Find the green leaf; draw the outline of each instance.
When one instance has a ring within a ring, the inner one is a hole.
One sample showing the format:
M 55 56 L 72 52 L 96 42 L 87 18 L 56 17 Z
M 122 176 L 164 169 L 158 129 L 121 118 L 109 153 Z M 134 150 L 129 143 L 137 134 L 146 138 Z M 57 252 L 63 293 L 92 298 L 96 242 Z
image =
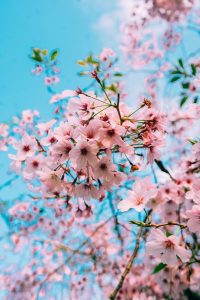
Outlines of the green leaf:
M 188 82 L 186 83 L 182 83 L 182 87 L 185 89 L 188 89 L 190 85 L 190 83 Z
M 90 55 L 86 58 L 86 62 L 90 64 L 94 64 L 97 65 L 99 64 L 97 60 L 96 62 L 95 58 L 94 60 L 93 57 L 94 56 Z
M 48 54 L 48 50 L 47 49 L 43 49 L 42 51 L 41 49 L 41 53 L 46 56 Z
M 32 48 L 32 52 L 33 52 L 31 57 L 34 61 L 41 62 L 43 61 L 43 59 L 41 55 L 42 52 L 41 51 L 39 48 Z
M 51 52 L 50 60 L 53 61 L 56 59 L 59 53 L 60 52 L 56 49 Z
M 33 54 L 31 57 L 32 59 L 38 62 L 42 62 L 43 60 L 41 56 L 40 55 L 40 54 L 35 55 L 37 54 Z
M 172 232 L 166 231 L 166 236 L 168 237 L 174 234 L 170 233 Z
M 180 107 L 182 107 L 186 102 L 188 98 L 188 96 L 184 96 L 181 100 L 180 103 Z
M 193 64 L 191 64 L 192 75 L 195 76 L 197 72 L 196 66 Z
M 165 264 L 161 262 L 161 263 L 158 264 L 153 271 L 152 274 L 155 274 L 159 272 L 166 267 L 166 264 Z
M 165 173 L 170 174 L 169 172 L 165 167 L 162 162 L 163 161 L 157 160 L 155 160 L 155 162 L 161 171 Z
M 104 89 L 108 88 L 106 86 L 106 80 L 104 78 L 101 83 L 102 84 L 102 88 Z
M 182 72 L 178 69 L 172 71 L 169 73 L 173 75 L 174 73 L 174 75 L 177 74 L 182 74 Z
M 82 71 L 84 72 L 79 72 L 78 75 L 81 76 L 85 76 L 89 74 L 89 72 L 87 71 Z
M 193 145 L 197 143 L 198 141 L 197 140 L 189 139 L 187 140 Z
M 182 58 L 178 59 L 178 62 L 181 67 L 184 68 L 183 60 L 181 59 Z
M 41 51 L 42 50 L 38 48 L 34 48 L 32 49 L 34 54 L 37 55 L 39 55 Z
M 93 61 L 93 57 L 91 53 L 86 59 L 87 62 L 90 63 Z
M 115 75 L 113 76 L 119 77 L 123 76 L 123 74 L 119 72 L 117 72 L 113 74 Z
M 82 66 L 86 66 L 87 64 L 88 63 L 83 60 L 78 60 L 77 63 Z
M 184 291 L 184 293 L 187 297 L 188 300 L 200 300 L 200 295 L 197 293 L 193 291 L 188 288 Z
M 176 81 L 180 79 L 182 77 L 178 76 L 173 77 L 170 81 L 171 83 Z
M 106 86 L 106 89 L 111 91 L 115 93 L 119 92 L 118 91 L 118 89 L 116 85 L 112 84 L 110 86 Z

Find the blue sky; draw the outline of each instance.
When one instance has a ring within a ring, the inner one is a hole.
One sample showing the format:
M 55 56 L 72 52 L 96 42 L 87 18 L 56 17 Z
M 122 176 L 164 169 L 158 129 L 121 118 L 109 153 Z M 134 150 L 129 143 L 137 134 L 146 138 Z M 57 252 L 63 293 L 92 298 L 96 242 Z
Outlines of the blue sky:
M 24 109 L 38 109 L 44 119 L 51 110 L 51 107 L 47 105 L 50 96 L 46 90 L 41 79 L 33 77 L 31 73 L 31 69 L 33 65 L 28 56 L 31 47 L 37 47 L 51 49 L 56 48 L 60 48 L 60 63 L 62 70 L 60 83 L 57 87 L 59 91 L 68 88 L 75 88 L 83 83 L 82 79 L 78 78 L 76 74 L 80 68 L 76 63 L 77 60 L 84 57 L 90 52 L 97 53 L 105 46 L 103 40 L 94 28 L 95 24 L 103 10 L 108 10 L 112 7 L 108 5 L 101 6 L 98 0 L 95 5 L 91 0 L 36 0 L 32 1 L 22 0 L 1 0 L 0 19 L 1 19 L 0 50 L 0 64 L 1 68 L 0 91 L 0 107 L 2 112 L 0 118 L 1 121 L 7 121 L 10 117 Z

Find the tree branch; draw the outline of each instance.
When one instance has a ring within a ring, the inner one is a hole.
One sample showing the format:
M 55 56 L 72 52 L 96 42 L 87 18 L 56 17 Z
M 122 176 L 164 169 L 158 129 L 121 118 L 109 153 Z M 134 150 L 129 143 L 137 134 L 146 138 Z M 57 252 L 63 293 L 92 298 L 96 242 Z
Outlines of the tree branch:
M 43 281 L 40 282 L 39 287 L 37 293 L 36 299 L 38 299 L 39 295 L 39 294 L 41 290 L 44 285 L 48 280 L 50 278 L 62 268 L 72 259 L 74 255 L 79 253 L 80 251 L 90 240 L 98 231 L 113 219 L 113 215 L 110 217 L 103 223 L 98 226 L 97 227 L 89 237 L 82 242 L 78 248 L 73 250 L 73 254 L 65 259 L 64 262 L 55 268 L 50 272 L 47 274 Z
M 131 221 L 130 222 L 130 223 L 141 227 L 147 227 L 145 228 L 149 227 L 158 228 L 166 226 L 178 226 L 182 229 L 187 228 L 187 225 L 186 225 L 179 223 L 173 222 L 169 222 L 161 224 L 148 223 L 137 221 L 133 221 L 135 220 Z
M 111 300 L 115 300 L 117 295 L 119 291 L 122 287 L 125 279 L 128 274 L 130 271 L 132 267 L 134 261 L 137 256 L 139 250 L 140 244 L 140 240 L 142 233 L 143 227 L 140 227 L 140 228 L 137 235 L 136 239 L 136 243 L 132 254 L 127 264 L 123 273 L 122 274 L 117 286 L 113 292 L 110 296 L 109 299 Z M 146 222 L 147 216 L 146 216 L 144 220 L 144 222 Z

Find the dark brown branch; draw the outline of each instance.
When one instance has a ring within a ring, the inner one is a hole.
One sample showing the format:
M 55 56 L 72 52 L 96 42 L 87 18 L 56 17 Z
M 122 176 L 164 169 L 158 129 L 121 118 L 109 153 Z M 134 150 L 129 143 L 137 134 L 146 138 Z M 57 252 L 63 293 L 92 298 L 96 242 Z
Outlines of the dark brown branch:
M 113 292 L 110 296 L 109 299 L 111 300 L 115 300 L 117 295 L 119 291 L 122 287 L 125 279 L 128 274 L 130 271 L 132 267 L 134 261 L 137 256 L 140 246 L 140 240 L 142 233 L 143 227 L 140 227 L 140 228 L 137 235 L 136 239 L 136 243 L 132 254 L 125 268 L 123 273 L 122 274 L 117 286 Z M 147 216 L 146 216 L 144 220 L 144 222 L 146 222 Z
M 120 95 L 118 92 L 117 97 L 117 103 L 114 107 L 116 108 L 120 121 L 120 125 L 121 123 L 122 125 L 123 121 L 120 110 L 119 106 L 120 102 Z

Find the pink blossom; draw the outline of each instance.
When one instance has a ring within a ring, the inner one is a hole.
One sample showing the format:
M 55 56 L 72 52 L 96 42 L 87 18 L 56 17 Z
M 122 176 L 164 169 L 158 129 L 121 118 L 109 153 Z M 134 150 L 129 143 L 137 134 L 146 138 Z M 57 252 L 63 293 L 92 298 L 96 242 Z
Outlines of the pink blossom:
M 49 121 L 44 123 L 39 123 L 37 126 L 38 130 L 39 128 L 40 134 L 47 133 L 48 133 L 48 132 L 56 122 L 56 121 L 57 120 L 53 119 Z
M 104 157 L 100 159 L 95 166 L 94 171 L 94 173 L 97 179 L 99 178 L 108 181 L 112 181 L 114 177 L 115 165 L 113 164 L 112 163 L 108 157 Z
M 185 196 L 187 198 L 185 199 L 190 199 L 194 201 L 196 204 L 200 204 L 200 181 L 199 179 L 194 182 L 193 183 L 190 191 L 187 192 Z
M 199 160 L 200 160 L 200 142 L 195 143 L 192 147 L 192 152 L 193 152 L 196 159 Z
M 55 66 L 52 67 L 52 68 L 55 74 L 58 74 L 60 71 L 60 69 Z
M 36 156 L 27 157 L 26 160 L 26 167 L 24 169 L 24 174 L 25 174 L 29 173 L 28 174 L 32 176 L 30 177 L 36 176 L 38 171 L 43 167 L 45 163 L 44 158 L 42 154 L 40 154 Z
M 57 84 L 60 80 L 60 78 L 59 77 L 54 75 L 54 76 L 51 77 L 52 84 Z
M 53 158 L 60 163 L 62 163 L 66 162 L 69 157 L 69 154 L 73 147 L 72 143 L 69 141 L 59 141 L 59 142 L 53 145 L 50 151 L 51 151 Z
M 50 77 L 45 77 L 44 79 L 45 85 L 50 86 L 52 83 L 52 78 Z
M 139 212 L 143 210 L 145 206 L 146 203 L 157 195 L 157 190 L 155 185 L 151 183 L 149 178 L 146 178 L 142 179 L 138 179 L 134 185 L 133 186 L 133 190 L 129 191 L 126 199 L 121 201 L 118 206 L 119 210 L 124 211 L 122 212 L 127 211 L 132 208 Z
M 9 136 L 8 135 L 8 128 L 9 128 L 7 124 L 0 124 L 0 136 L 5 137 Z
M 40 171 L 38 171 L 38 175 L 40 176 L 40 179 L 43 183 L 44 184 L 47 191 L 52 191 L 52 192 L 56 191 L 60 191 L 62 190 L 63 182 L 61 179 L 61 178 L 63 174 L 63 170 L 60 169 L 55 171 L 50 169 L 51 168 L 45 167 Z
M 47 136 L 41 139 L 41 144 L 45 146 L 52 145 L 58 140 L 56 139 L 54 131 L 50 130 L 49 129 Z
M 55 103 L 66 98 L 70 97 L 77 96 L 77 93 L 75 91 L 71 90 L 65 90 L 61 92 L 61 93 L 53 95 L 51 99 L 50 98 L 50 103 Z
M 25 133 L 21 141 L 15 145 L 15 149 L 17 150 L 17 159 L 22 161 L 28 157 L 33 156 L 35 152 L 37 149 L 37 144 L 35 138 L 26 134 Z
M 39 64 L 38 67 L 37 65 L 35 69 L 32 69 L 32 74 L 34 74 L 38 76 L 41 75 L 42 71 L 43 73 L 43 69 Z
M 22 112 L 22 120 L 26 123 L 32 123 L 34 118 L 34 116 L 38 116 L 39 114 L 37 111 L 25 110 Z
M 104 124 L 106 125 L 102 128 L 100 128 L 98 133 L 102 144 L 106 147 L 109 147 L 113 145 L 124 145 L 123 141 L 121 137 L 122 136 L 124 135 L 126 130 L 125 129 L 123 126 L 117 125 L 112 125 Z
M 96 199 L 100 196 L 98 191 L 96 187 L 89 183 L 83 183 L 85 184 L 81 184 L 75 187 L 74 192 L 74 196 L 78 198 L 79 197 L 83 198 L 85 200 L 90 200 L 91 198 Z
M 6 139 L 0 139 L 0 151 L 7 151 L 8 147 L 7 148 L 7 143 Z
M 114 51 L 110 48 L 104 48 L 100 55 L 100 59 L 103 61 L 106 61 L 109 57 L 113 57 L 115 55 Z
M 68 108 L 69 112 L 73 113 L 76 112 L 80 114 L 80 115 L 87 116 L 91 114 L 91 108 L 93 107 L 93 103 L 94 101 L 88 97 L 87 97 L 84 95 L 79 95 L 79 98 L 71 98 L 68 104 Z
M 195 233 L 199 233 L 200 229 L 200 205 L 194 205 L 191 210 L 186 211 L 186 214 L 189 219 L 188 223 L 187 224 L 190 231 Z
M 146 244 L 147 252 L 148 255 L 151 255 L 155 257 L 160 259 L 162 262 L 171 266 L 175 266 L 177 264 L 178 260 L 177 261 L 177 256 L 183 261 L 181 262 L 185 262 L 189 261 L 191 255 L 191 251 L 190 250 L 186 250 L 184 247 L 179 245 L 179 239 L 175 236 L 172 235 L 168 237 L 159 229 L 154 229 L 149 236 L 149 238 Z
M 94 142 L 90 141 L 89 142 L 83 138 L 80 138 L 77 143 L 75 147 L 69 152 L 69 156 L 72 163 L 73 164 L 75 165 L 78 170 L 82 169 L 90 165 L 90 166 L 94 166 L 96 164 L 97 160 L 96 153 L 97 155 L 98 148 L 96 144 Z
M 54 135 L 58 141 L 63 141 L 63 139 L 68 139 L 72 138 L 74 133 L 74 129 L 73 127 L 68 124 L 70 123 L 65 122 L 61 121 L 63 122 L 60 122 L 59 126 L 55 128 L 54 133 Z
M 22 213 L 27 211 L 30 205 L 30 203 L 26 202 L 21 202 L 13 206 L 9 209 L 9 213 L 12 215 L 14 215 L 18 213 Z
M 102 125 L 102 122 L 99 120 L 91 120 L 87 126 L 81 126 L 75 130 L 74 135 L 76 137 L 77 137 L 81 134 L 80 133 L 84 135 L 88 140 L 98 140 L 98 134 L 99 130 Z
M 45 85 L 49 86 L 53 84 L 57 84 L 60 80 L 59 77 L 55 76 L 53 76 L 47 77 L 47 75 L 44 79 Z
M 147 163 L 152 164 L 154 164 L 153 163 L 155 159 L 158 160 L 160 159 L 160 148 L 164 146 L 165 143 L 163 139 L 163 137 L 164 136 L 160 135 L 151 134 L 144 137 L 144 143 L 147 148 Z

